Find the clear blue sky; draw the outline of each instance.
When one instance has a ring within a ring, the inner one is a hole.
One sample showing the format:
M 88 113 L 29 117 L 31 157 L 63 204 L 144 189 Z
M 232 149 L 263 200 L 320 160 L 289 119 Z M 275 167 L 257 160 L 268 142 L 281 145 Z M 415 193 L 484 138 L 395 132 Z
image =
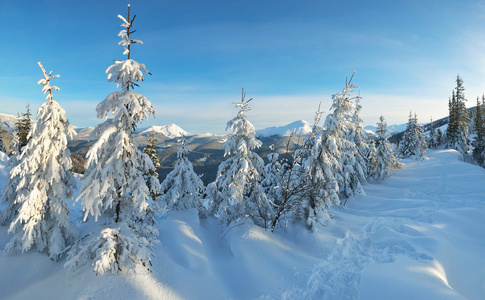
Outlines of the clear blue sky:
M 277 125 L 284 125 L 299 119 L 311 120 L 320 100 L 327 113 L 331 103 L 331 95 L 344 87 L 346 77 L 357 71 L 353 81 L 360 87 L 365 125 L 374 125 L 382 113 L 390 124 L 405 123 L 411 109 L 416 112 L 421 123 L 447 115 L 447 104 L 457 73 L 464 79 L 469 106 L 474 105 L 476 97 L 485 91 L 485 3 L 481 1 L 303 1 L 271 0 L 219 1 L 145 0 L 131 1 L 132 13 L 136 14 L 134 38 L 141 39 L 146 44 L 133 46 L 132 58 L 146 65 L 153 75 L 147 77 L 138 90 L 154 104 L 158 115 L 141 127 L 174 123 L 193 133 L 224 133 L 225 123 L 238 112 L 230 102 L 239 100 L 242 86 L 254 100 L 248 116 L 257 129 Z M 0 25 L 2 29 L 2 42 L 0 48 L 0 112 L 15 114 L 24 110 L 29 101 L 34 112 L 45 98 L 37 82 L 42 74 L 36 63 L 42 61 L 47 70 L 62 76 L 53 83 L 61 88 L 54 97 L 66 111 L 70 122 L 77 126 L 94 126 L 100 122 L 96 117 L 95 106 L 117 88 L 106 80 L 105 69 L 116 59 L 124 59 L 117 34 L 121 28 L 117 14 L 126 15 L 128 1 L 113 0 L 79 1 L 13 1 L 1 0 L 0 5 Z

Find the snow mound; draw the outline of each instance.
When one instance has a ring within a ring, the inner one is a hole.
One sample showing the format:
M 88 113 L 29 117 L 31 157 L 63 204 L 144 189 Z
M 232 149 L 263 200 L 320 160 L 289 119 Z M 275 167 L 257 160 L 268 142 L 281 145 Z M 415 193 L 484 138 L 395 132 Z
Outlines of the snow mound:
M 156 133 L 160 133 L 164 135 L 169 138 L 173 138 L 180 137 L 183 135 L 187 136 L 191 135 L 191 134 L 187 132 L 180 127 L 173 123 L 171 124 L 159 126 L 153 126 L 141 132 L 141 134 L 151 133 L 152 132 Z
M 282 136 L 290 136 L 294 131 L 296 135 L 305 135 L 311 133 L 312 129 L 312 124 L 308 123 L 308 122 L 303 120 L 299 120 L 284 126 L 278 126 L 270 127 L 256 131 L 256 134 L 259 136 L 267 137 L 275 135 Z

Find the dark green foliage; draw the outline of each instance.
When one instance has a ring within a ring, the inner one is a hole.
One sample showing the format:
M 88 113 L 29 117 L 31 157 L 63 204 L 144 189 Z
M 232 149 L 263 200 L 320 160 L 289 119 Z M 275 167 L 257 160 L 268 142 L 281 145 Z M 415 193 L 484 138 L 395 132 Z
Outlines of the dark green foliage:
M 26 146 L 30 138 L 28 137 L 31 126 L 31 117 L 32 115 L 30 111 L 30 104 L 27 104 L 26 108 L 26 112 L 20 114 L 18 119 L 15 125 L 14 135 L 15 135 L 13 143 L 13 150 L 17 153 L 21 153 L 22 149 Z
M 453 90 L 451 99 L 449 101 L 449 124 L 446 133 L 446 147 L 452 149 L 459 151 L 462 155 L 466 155 L 469 149 L 468 131 L 470 120 L 467 108 L 466 107 L 466 98 L 465 100 L 463 81 L 458 74 L 456 81 L 457 87 Z
M 484 114 L 485 104 L 485 94 L 481 101 L 477 97 L 477 104 L 475 112 L 474 124 L 474 128 L 476 135 L 472 144 L 474 146 L 473 155 L 476 162 L 481 166 L 485 166 L 485 123 L 484 125 L 485 118 Z

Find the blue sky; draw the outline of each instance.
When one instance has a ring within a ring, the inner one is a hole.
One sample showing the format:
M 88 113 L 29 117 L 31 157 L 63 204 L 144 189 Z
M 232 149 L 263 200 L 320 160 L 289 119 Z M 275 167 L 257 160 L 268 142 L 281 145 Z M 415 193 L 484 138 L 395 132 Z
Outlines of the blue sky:
M 143 0 L 131 1 L 132 13 L 136 14 L 134 38 L 141 39 L 146 44 L 133 46 L 132 58 L 145 65 L 152 74 L 137 89 L 152 102 L 158 115 L 140 126 L 160 125 L 174 123 L 193 133 L 224 133 L 225 123 L 238 112 L 231 103 L 240 99 L 241 87 L 245 88 L 248 97 L 254 98 L 248 117 L 257 129 L 286 124 L 299 119 L 311 121 L 320 100 L 325 113 L 330 107 L 332 94 L 342 90 L 346 77 L 356 71 L 354 82 L 360 87 L 365 125 L 374 125 L 382 113 L 390 124 L 405 123 L 411 109 L 422 122 L 447 116 L 447 102 L 455 83 L 456 75 L 460 74 L 464 81 L 469 106 L 475 105 L 475 98 L 485 92 L 485 5 L 482 1 L 308 1 L 266 0 L 226 1 Z M 70 122 L 77 126 L 94 126 L 100 122 L 96 117 L 95 106 L 110 93 L 117 90 L 115 84 L 107 82 L 104 71 L 114 60 L 124 58 L 117 34 L 121 28 L 117 14 L 126 15 L 128 1 L 113 0 L 79 1 L 19 1 L 0 2 L 0 24 L 2 28 L 2 44 L 0 48 L 0 112 L 14 114 L 25 111 L 25 105 L 30 102 L 33 112 L 45 98 L 37 82 L 42 74 L 36 63 L 41 60 L 47 70 L 62 75 L 54 84 L 61 88 L 54 97 L 66 111 Z

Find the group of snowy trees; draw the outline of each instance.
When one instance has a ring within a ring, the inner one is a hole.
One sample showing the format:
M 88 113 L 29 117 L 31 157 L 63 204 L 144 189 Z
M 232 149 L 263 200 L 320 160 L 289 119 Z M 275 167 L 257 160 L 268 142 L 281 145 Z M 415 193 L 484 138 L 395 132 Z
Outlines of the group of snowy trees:
M 0 216 L 0 222 L 9 225 L 9 231 L 13 236 L 4 251 L 22 252 L 33 248 L 46 253 L 55 261 L 64 253 L 69 254 L 65 266 L 74 271 L 86 263 L 92 263 L 95 273 L 114 272 L 135 268 L 139 264 L 149 268 L 152 249 L 159 231 L 155 217 L 157 211 L 166 213 L 172 210 L 199 209 L 201 216 L 214 215 L 228 228 L 250 219 L 255 224 L 271 230 L 289 222 L 303 221 L 312 229 L 330 217 L 327 210 L 331 205 L 342 206 L 349 197 L 363 192 L 362 183 L 369 179 L 383 180 L 397 164 L 392 148 L 389 144 L 385 121 L 381 118 L 376 146 L 369 141 L 362 128 L 360 96 L 352 97 L 355 85 L 349 81 L 341 93 L 333 95 L 332 111 L 326 118 L 323 129 L 318 125 L 322 112 L 317 111 L 313 129 L 298 149 L 289 149 L 282 159 L 275 153 L 270 154 L 268 164 L 254 151 L 262 145 L 246 115 L 250 108 L 243 89 L 241 100 L 234 103 L 239 110 L 236 116 L 226 124 L 231 133 L 224 144 L 226 160 L 220 164 L 216 179 L 206 187 L 195 172 L 187 156 L 190 151 L 184 136 L 177 154 L 177 162 L 173 170 L 160 185 L 156 171 L 160 165 L 156 153 L 156 139 L 151 136 L 143 152 L 134 143 L 132 134 L 138 123 L 155 113 L 151 103 L 142 95 L 133 90 L 148 72 L 146 66 L 131 59 L 132 45 L 143 42 L 131 38 L 133 22 L 128 5 L 128 18 L 120 17 L 123 28 L 118 35 L 128 59 L 117 61 L 107 68 L 108 81 L 116 83 L 121 89 L 108 95 L 96 108 L 98 117 L 105 120 L 90 135 L 96 141 L 88 152 L 85 172 L 77 201 L 81 200 L 85 222 L 90 218 L 103 221 L 98 232 L 90 233 L 79 239 L 76 226 L 70 221 L 67 199 L 72 198 L 76 187 L 67 141 L 75 132 L 65 117 L 65 112 L 53 98 L 53 91 L 60 90 L 50 82 L 60 76 L 49 73 L 39 64 L 44 76 L 38 83 L 42 85 L 47 101 L 40 106 L 36 121 L 25 136 L 17 134 L 16 147 L 9 161 L 11 169 L 1 200 L 7 206 Z
M 56 260 L 67 245 L 71 243 L 77 235 L 77 229 L 71 222 L 68 215 L 69 211 L 66 200 L 72 198 L 76 184 L 73 176 L 70 171 L 72 167 L 67 146 L 67 138 L 75 133 L 65 116 L 65 112 L 53 98 L 53 91 L 60 90 L 55 86 L 51 86 L 50 81 L 60 76 L 58 75 L 47 74 L 40 61 L 39 65 L 45 77 L 37 82 L 42 85 L 47 101 L 38 108 L 37 121 L 30 129 L 28 135 L 16 140 L 19 146 L 23 138 L 28 142 L 22 147 L 18 146 L 14 151 L 18 153 L 10 158 L 10 167 L 9 180 L 2 194 L 2 202 L 8 205 L 1 215 L 0 220 L 3 224 L 10 222 L 9 231 L 14 236 L 4 249 L 7 252 L 22 252 L 34 248 L 40 251 L 46 250 L 51 258 Z
M 469 139 L 468 141 L 470 119 L 466 105 L 466 98 L 465 100 L 463 81 L 458 74 L 456 81 L 456 88 L 452 91 L 452 95 L 449 101 L 449 123 L 446 132 L 446 147 L 452 149 L 459 151 L 463 156 L 469 151 Z
M 405 158 L 413 156 L 418 160 L 426 159 L 426 152 L 427 144 L 426 139 L 424 133 L 424 128 L 418 123 L 418 119 L 416 113 L 413 118 L 412 112 L 410 112 L 409 119 L 407 126 L 402 139 L 399 145 L 399 154 Z

